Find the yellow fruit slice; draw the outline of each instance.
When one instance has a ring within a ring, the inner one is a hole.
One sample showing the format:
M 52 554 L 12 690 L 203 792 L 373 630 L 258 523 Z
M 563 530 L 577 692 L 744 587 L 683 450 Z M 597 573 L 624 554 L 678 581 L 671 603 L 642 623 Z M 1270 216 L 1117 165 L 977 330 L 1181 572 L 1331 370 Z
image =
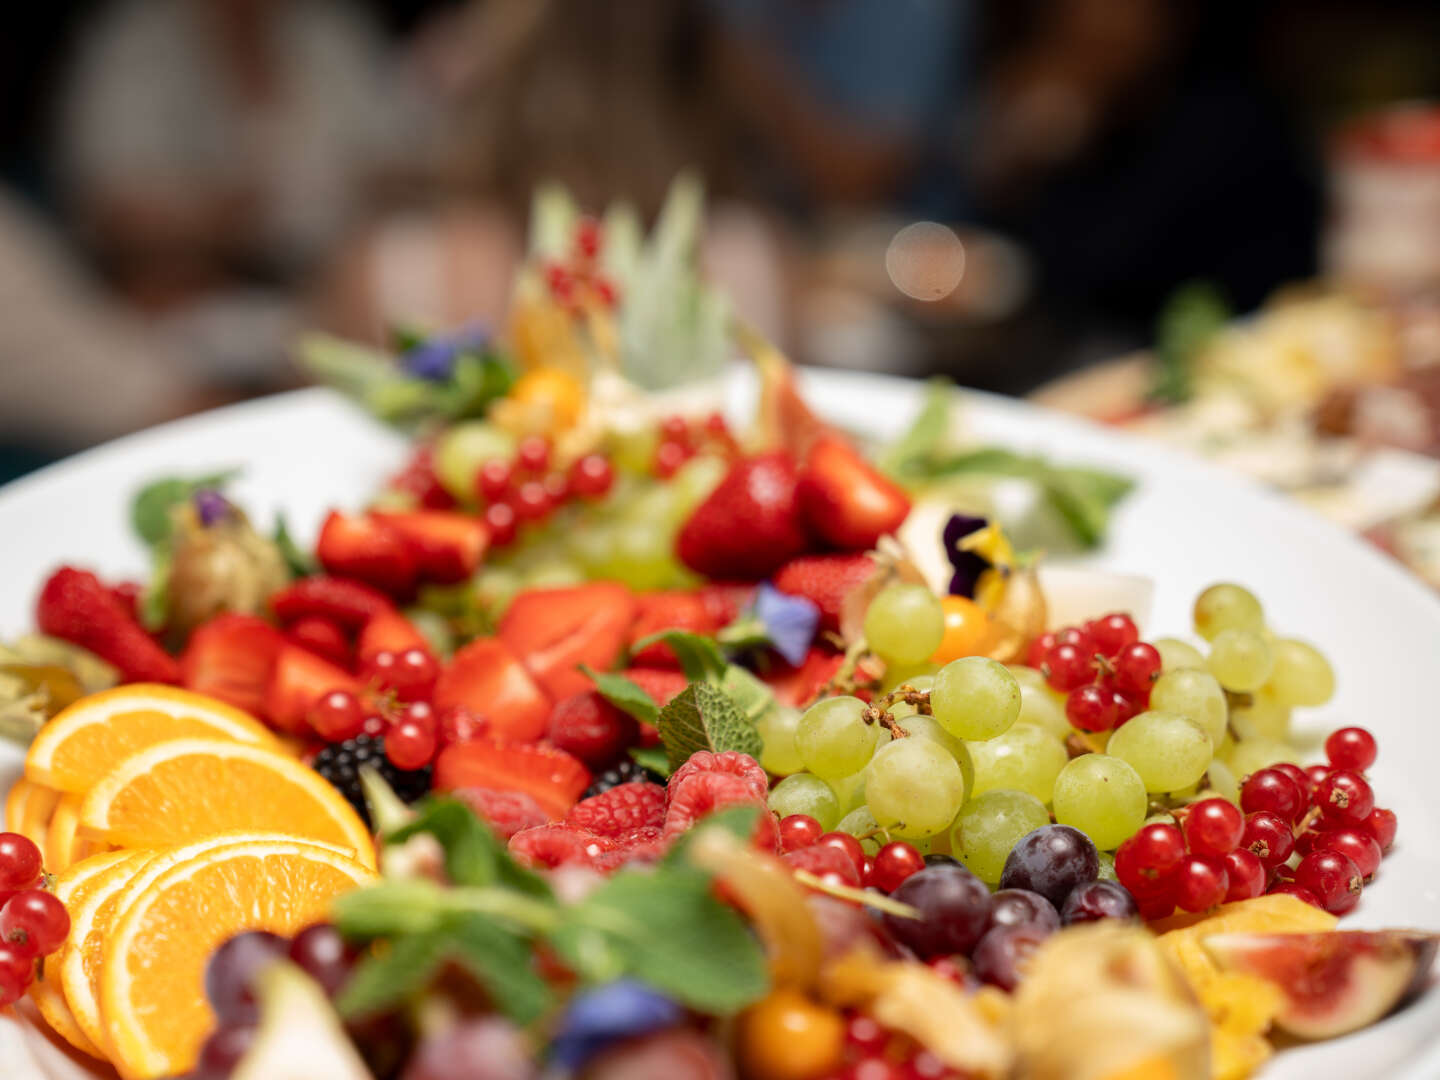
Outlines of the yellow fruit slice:
M 60 978 L 60 959 L 64 948 L 43 958 L 40 977 L 31 985 L 30 996 L 41 1014 L 53 1030 L 72 1046 L 89 1056 L 104 1060 L 105 1055 L 80 1027 L 64 995 Z M 110 852 L 96 855 L 74 864 L 54 877 L 52 888 L 55 896 L 69 909 L 77 891 L 114 865 L 130 857 L 128 852 Z
M 273 748 L 277 742 L 265 726 L 245 712 L 212 698 L 162 684 L 129 684 L 83 698 L 55 716 L 41 730 L 29 748 L 25 764 L 27 778 L 62 791 L 84 793 L 115 764 L 154 743 L 180 738 L 224 739 Z
M 85 795 L 80 820 L 86 830 L 122 847 L 174 845 L 226 830 L 278 832 L 333 844 L 353 851 L 357 860 L 372 868 L 376 862 L 370 831 L 343 796 L 318 773 L 275 750 L 237 742 L 205 739 L 183 739 L 159 743 L 121 761 Z
M 132 899 L 116 916 L 104 941 L 100 986 L 101 1009 L 112 1062 L 126 1080 L 141 1080 L 186 1072 L 194 1064 L 201 1044 L 215 1022 L 205 997 L 202 977 L 210 955 L 218 945 L 243 930 L 262 929 L 287 936 L 326 917 L 334 897 L 375 879 L 372 870 L 332 850 L 294 838 L 274 837 L 219 845 L 206 852 L 169 863 L 140 890 L 127 890 Z
M 50 818 L 61 795 L 58 791 L 32 781 L 22 776 L 15 781 L 7 795 L 4 812 L 5 827 L 26 837 L 36 844 L 44 854 Z
M 52 966 L 70 1012 L 84 1036 L 96 1049 L 101 1058 L 108 1057 L 98 998 L 98 971 L 104 933 L 118 897 L 141 868 L 157 854 L 152 851 L 119 851 L 87 860 L 113 858 L 102 870 L 76 887 L 67 905 L 71 919 L 71 931 L 64 947 L 47 961 L 47 976 Z

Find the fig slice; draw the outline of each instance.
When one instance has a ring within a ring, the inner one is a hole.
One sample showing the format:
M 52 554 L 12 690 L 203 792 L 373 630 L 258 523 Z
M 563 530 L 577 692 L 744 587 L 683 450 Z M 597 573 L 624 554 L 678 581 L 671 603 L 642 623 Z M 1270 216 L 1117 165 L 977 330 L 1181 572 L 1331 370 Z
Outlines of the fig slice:
M 1381 1019 L 1422 984 L 1434 959 L 1440 935 L 1419 931 L 1389 930 L 1381 931 L 1344 931 L 1304 934 L 1222 934 L 1206 936 L 1202 944 L 1221 968 L 1255 975 L 1279 987 L 1285 1002 L 1275 1020 L 1276 1025 L 1295 1037 L 1311 1040 L 1329 1038 L 1355 1031 Z

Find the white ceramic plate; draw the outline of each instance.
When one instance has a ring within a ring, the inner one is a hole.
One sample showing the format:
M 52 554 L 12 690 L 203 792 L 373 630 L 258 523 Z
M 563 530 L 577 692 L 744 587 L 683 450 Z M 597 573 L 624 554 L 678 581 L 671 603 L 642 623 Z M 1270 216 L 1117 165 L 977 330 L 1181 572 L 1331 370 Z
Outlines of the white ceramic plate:
M 1087 565 L 1148 575 L 1156 581 L 1151 635 L 1186 634 L 1194 594 L 1216 580 L 1237 580 L 1257 590 L 1275 627 L 1315 641 L 1332 657 L 1340 678 L 1335 702 L 1309 717 L 1306 728 L 1317 733 L 1349 722 L 1365 724 L 1378 734 L 1382 753 L 1372 775 L 1381 800 L 1399 815 L 1399 845 L 1345 925 L 1440 928 L 1440 788 L 1434 773 L 1440 758 L 1440 726 L 1433 720 L 1440 602 L 1400 568 L 1318 517 L 1214 468 L 1079 420 L 1010 401 L 976 395 L 968 413 L 977 437 L 1130 473 L 1139 485 L 1115 517 L 1106 549 L 1084 560 Z M 34 594 L 45 574 L 63 561 L 93 568 L 109 577 L 144 577 L 146 556 L 129 531 L 126 506 L 135 487 L 158 475 L 244 466 L 233 495 L 264 526 L 282 508 L 303 540 L 311 538 L 327 506 L 358 506 L 404 455 L 403 442 L 328 392 L 312 390 L 259 401 L 176 422 L 78 456 L 0 490 L 0 549 L 5 554 L 0 586 L 0 636 L 29 628 Z M 1353 1037 L 1284 1053 L 1264 1073 L 1266 1078 L 1338 1077 L 1431 1080 L 1440 1075 L 1440 990 L 1395 1017 Z M 807 394 L 821 414 L 881 436 L 900 431 L 920 405 L 919 384 L 871 375 L 811 372 L 804 378 Z M 0 1077 L 41 1076 L 33 1064 L 21 1065 L 14 1025 L 0 1020 Z M 753 405 L 754 381 L 741 370 L 725 388 L 731 414 L 745 416 Z M 20 753 L 0 747 L 0 786 L 19 774 Z

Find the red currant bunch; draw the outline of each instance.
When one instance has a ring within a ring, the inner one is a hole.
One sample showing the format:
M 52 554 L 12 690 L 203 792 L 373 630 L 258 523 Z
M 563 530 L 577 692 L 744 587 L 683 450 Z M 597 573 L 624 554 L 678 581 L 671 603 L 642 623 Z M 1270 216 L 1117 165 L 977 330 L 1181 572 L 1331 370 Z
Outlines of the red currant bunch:
M 1140 639 L 1138 629 L 1130 615 L 1116 612 L 1078 626 L 1042 635 L 1030 643 L 1026 662 L 1042 672 L 1051 687 L 1066 694 L 1066 715 L 1073 727 L 1086 732 L 1108 731 L 1126 722 L 1148 707 L 1151 686 L 1160 673 L 1162 663 L 1157 649 Z
M 38 959 L 55 951 L 64 943 L 70 928 L 69 916 L 62 902 L 43 888 L 41 853 L 34 843 L 19 833 L 0 833 L 0 1007 L 11 1005 L 25 993 L 33 980 Z

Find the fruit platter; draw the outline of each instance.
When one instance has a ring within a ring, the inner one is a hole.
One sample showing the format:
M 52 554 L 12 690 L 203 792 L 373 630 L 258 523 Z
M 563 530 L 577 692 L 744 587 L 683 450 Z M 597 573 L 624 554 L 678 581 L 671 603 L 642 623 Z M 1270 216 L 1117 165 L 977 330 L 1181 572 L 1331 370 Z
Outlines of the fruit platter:
M 1430 672 L 1440 601 L 1339 528 L 1211 466 L 1033 407 L 868 375 L 800 372 L 708 291 L 694 269 L 695 196 L 682 185 L 649 239 L 616 210 L 594 222 L 552 193 L 537 207 L 534 254 L 502 333 L 400 334 L 391 353 L 318 338 L 305 362 L 332 385 L 192 418 L 86 454 L 0 491 L 8 567 L 0 586 L 0 1003 L 0 1075 L 43 1078 L 731 1078 L 822 1080 L 1432 1077 L 1440 1071 L 1440 996 L 1429 990 L 1440 916 Z M 677 379 L 657 357 L 684 348 L 700 377 Z

